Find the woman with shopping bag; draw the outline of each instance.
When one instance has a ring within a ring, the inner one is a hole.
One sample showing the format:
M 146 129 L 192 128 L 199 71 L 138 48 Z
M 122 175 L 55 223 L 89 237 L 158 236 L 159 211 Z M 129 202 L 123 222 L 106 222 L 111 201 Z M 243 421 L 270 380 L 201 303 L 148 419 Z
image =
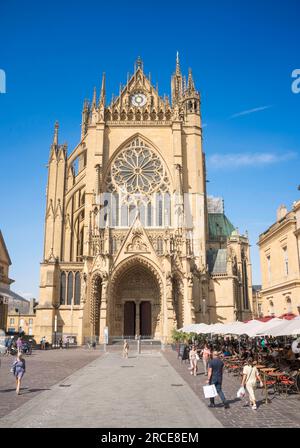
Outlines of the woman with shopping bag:
M 243 375 L 242 380 L 241 387 L 246 388 L 247 392 L 248 392 L 251 406 L 252 409 L 255 410 L 257 409 L 255 394 L 254 389 L 255 391 L 257 379 L 259 382 L 260 380 L 260 386 L 263 387 L 263 383 L 260 376 L 256 366 L 253 365 L 253 358 L 248 358 L 246 364 L 243 369 Z

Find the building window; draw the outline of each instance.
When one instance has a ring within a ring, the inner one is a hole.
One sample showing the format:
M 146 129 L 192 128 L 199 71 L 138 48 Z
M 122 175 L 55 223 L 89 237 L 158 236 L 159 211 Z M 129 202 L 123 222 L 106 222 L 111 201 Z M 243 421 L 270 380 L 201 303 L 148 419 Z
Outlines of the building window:
M 284 274 L 287 278 L 289 272 L 288 261 L 288 256 L 287 247 L 285 247 L 283 248 L 284 260 Z
M 150 227 L 152 226 L 152 205 L 150 201 L 149 201 L 147 205 L 147 226 Z
M 28 334 L 31 336 L 33 334 L 31 326 L 28 330 Z
M 111 217 L 110 224 L 114 227 L 122 226 L 123 227 L 131 226 L 136 215 L 138 203 L 141 222 L 148 227 L 170 225 L 170 195 L 168 194 L 170 186 L 165 165 L 158 155 L 138 137 L 131 142 L 119 153 L 112 163 L 110 171 L 106 180 L 107 188 L 107 194 L 112 194 L 115 199 L 110 211 Z M 99 226 L 103 226 L 102 220 Z
M 131 226 L 132 225 L 134 220 L 136 216 L 136 206 L 134 205 L 130 205 L 129 208 L 129 226 Z
M 267 257 L 267 265 L 268 277 L 268 281 L 271 282 L 271 259 L 269 254 Z
M 60 291 L 60 303 L 61 305 L 65 304 L 66 298 L 66 276 L 65 272 L 62 272 L 61 274 Z
M 287 313 L 290 314 L 292 313 L 292 302 L 290 297 L 288 297 L 286 301 L 287 307 Z
M 75 289 L 74 304 L 76 305 L 80 305 L 80 300 L 81 282 L 80 273 L 78 272 L 76 272 L 75 277 Z
M 29 325 L 32 325 L 33 323 L 33 319 L 31 318 L 29 318 Z
M 156 226 L 160 227 L 161 225 L 162 227 L 163 219 L 163 203 L 162 196 L 161 194 L 157 194 L 156 197 Z
M 73 292 L 73 273 L 71 272 L 69 272 L 68 277 L 68 283 L 67 300 L 67 305 L 71 305 L 72 304 Z
M 10 326 L 13 326 L 15 324 L 14 319 L 15 318 L 10 318 Z
M 260 303 L 258 303 L 258 315 L 259 317 L 263 315 L 262 310 L 262 304 Z
M 275 314 L 274 309 L 274 305 L 273 301 L 270 301 L 269 304 L 269 314 L 272 316 L 276 315 Z

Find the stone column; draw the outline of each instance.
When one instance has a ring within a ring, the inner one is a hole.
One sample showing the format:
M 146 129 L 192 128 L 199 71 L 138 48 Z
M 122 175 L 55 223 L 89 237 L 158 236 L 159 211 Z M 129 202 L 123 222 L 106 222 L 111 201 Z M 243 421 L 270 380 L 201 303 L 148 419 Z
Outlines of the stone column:
M 101 299 L 100 310 L 99 335 L 99 341 L 102 342 L 104 341 L 104 328 L 106 327 L 107 323 L 107 285 L 108 281 L 104 278 L 102 281 L 102 288 Z
M 187 276 L 187 294 L 188 314 L 188 321 L 185 321 L 185 325 L 187 324 L 191 324 L 195 323 L 196 320 L 195 315 L 195 310 L 193 300 L 193 276 L 190 272 Z
M 141 336 L 140 335 L 140 304 L 141 302 L 139 300 L 135 302 L 136 306 L 136 332 L 135 332 L 137 337 Z

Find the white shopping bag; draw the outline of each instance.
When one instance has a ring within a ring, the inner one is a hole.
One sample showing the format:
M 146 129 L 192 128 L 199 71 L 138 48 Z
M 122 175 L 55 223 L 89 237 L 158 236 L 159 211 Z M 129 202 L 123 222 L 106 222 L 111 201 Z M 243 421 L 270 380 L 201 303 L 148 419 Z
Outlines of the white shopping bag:
M 215 385 L 206 385 L 202 387 L 204 388 L 203 389 L 205 398 L 213 398 L 217 396 L 218 394 Z
M 237 392 L 237 398 L 244 398 L 246 393 L 245 389 L 242 385 Z

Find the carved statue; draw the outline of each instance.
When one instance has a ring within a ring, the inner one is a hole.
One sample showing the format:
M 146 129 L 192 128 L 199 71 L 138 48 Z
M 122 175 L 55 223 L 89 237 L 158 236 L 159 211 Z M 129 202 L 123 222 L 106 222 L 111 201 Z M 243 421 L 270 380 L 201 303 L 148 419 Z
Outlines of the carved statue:
M 187 276 L 188 286 L 191 287 L 193 286 L 193 275 L 192 273 L 188 273 Z
M 81 302 L 84 303 L 85 303 L 86 299 L 87 285 L 87 276 L 86 272 L 84 272 L 82 273 L 81 282 Z

